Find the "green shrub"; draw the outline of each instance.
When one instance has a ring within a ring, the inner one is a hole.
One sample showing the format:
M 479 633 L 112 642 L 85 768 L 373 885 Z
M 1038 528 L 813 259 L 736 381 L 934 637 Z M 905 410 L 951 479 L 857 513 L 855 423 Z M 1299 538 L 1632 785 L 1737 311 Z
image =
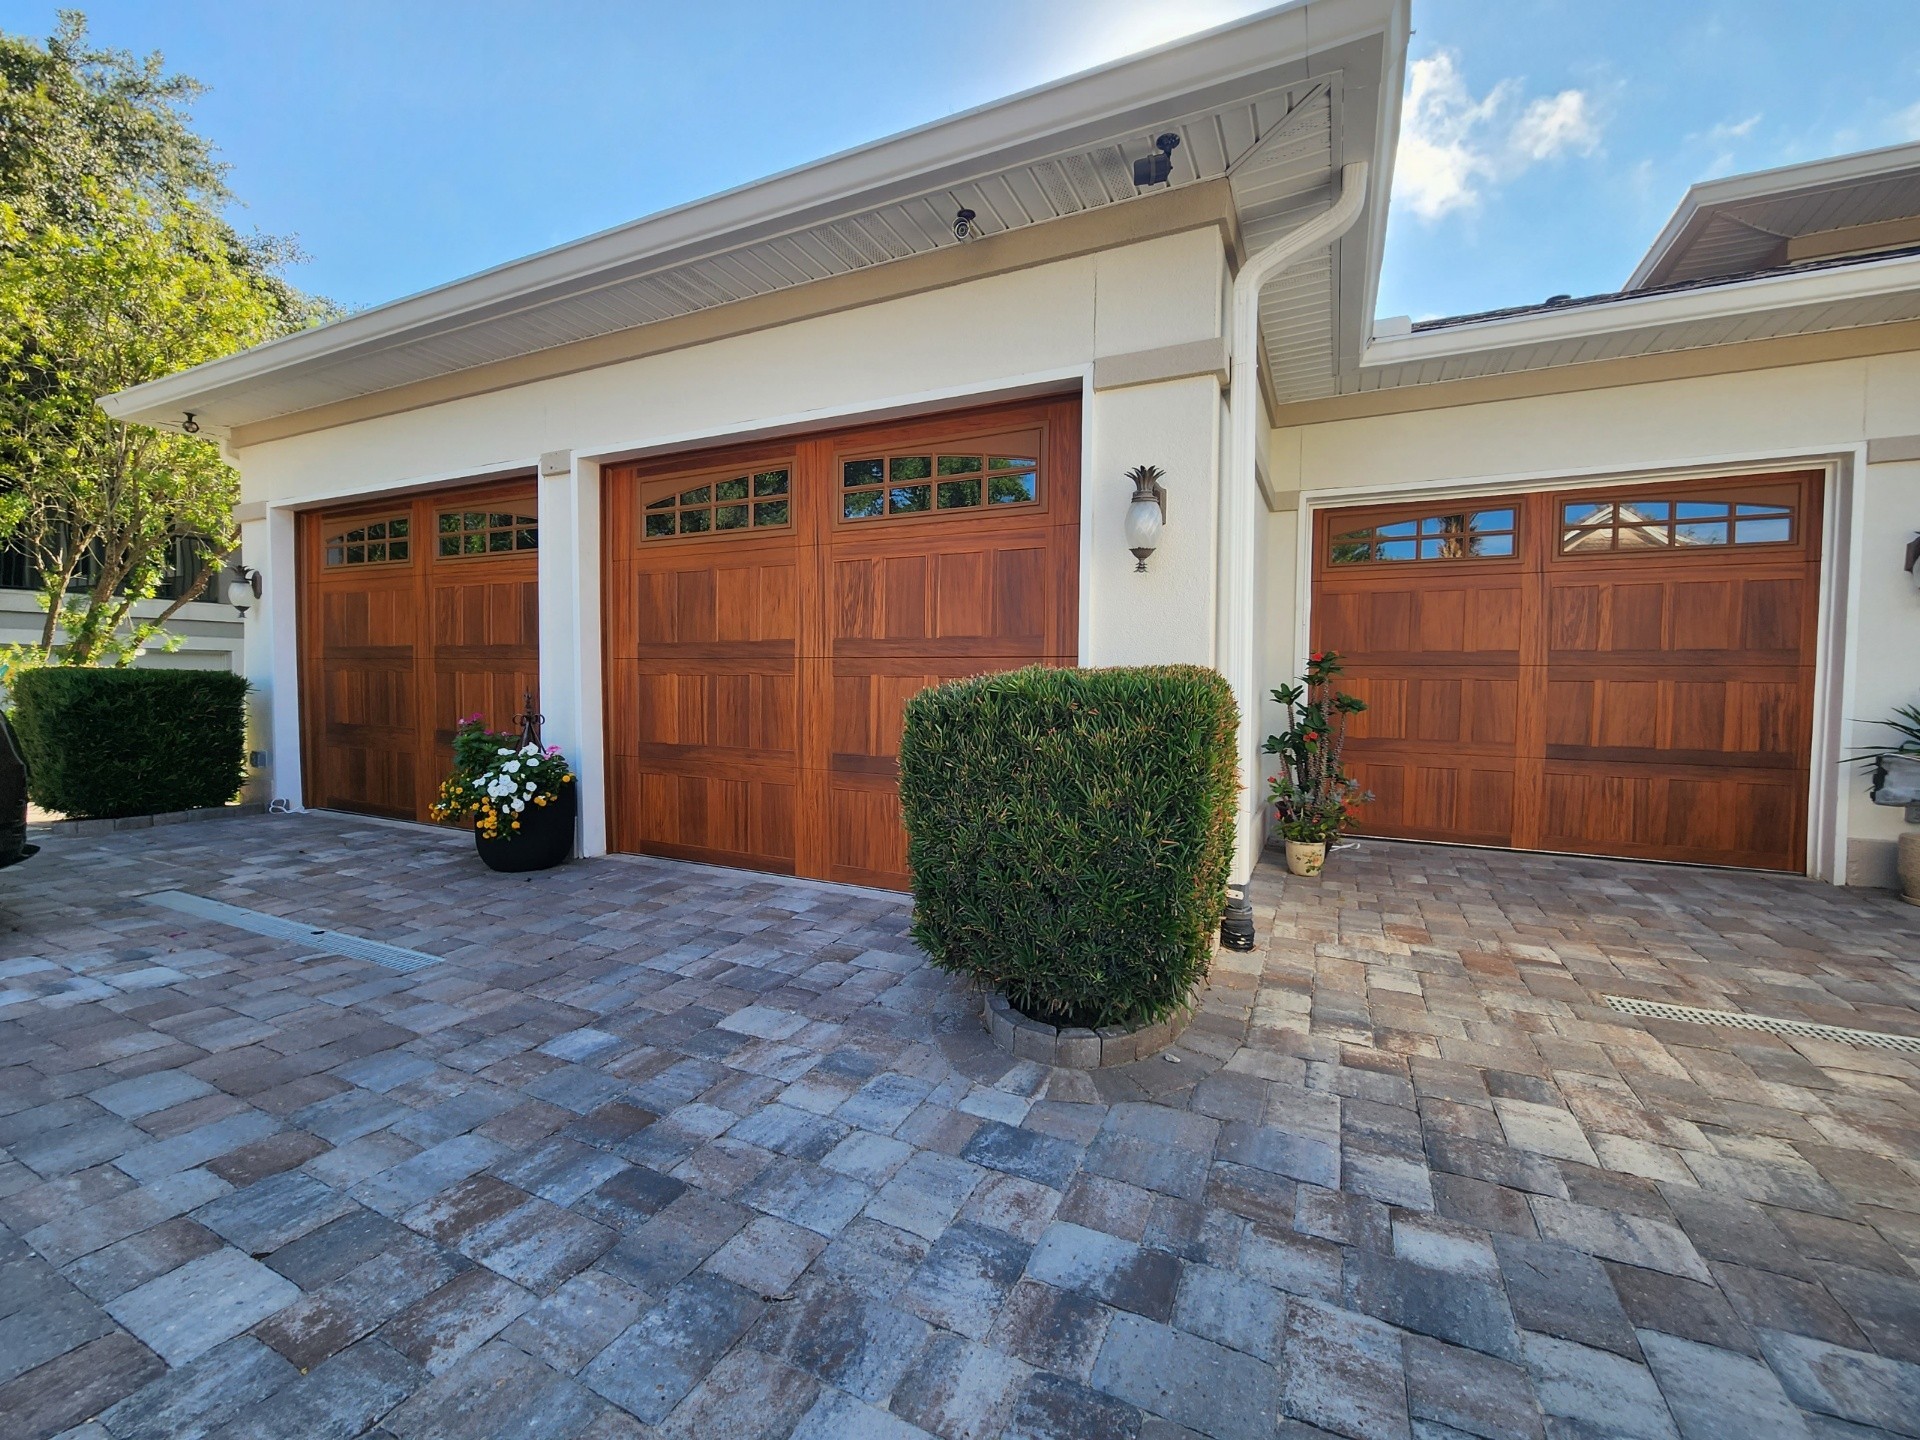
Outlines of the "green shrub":
M 938 967 L 971 976 L 1035 1018 L 1065 1025 L 1135 1025 L 1155 1022 L 1179 1006 L 1206 973 L 1225 899 L 1234 833 L 1236 703 L 1219 674 L 1198 666 L 1099 670 L 1026 669 L 931 687 L 909 701 L 900 751 L 900 785 L 916 899 L 913 935 Z
M 37 805 L 75 817 L 108 817 L 154 813 L 225 804 L 240 791 L 245 769 L 245 678 L 224 672 L 46 667 L 19 676 L 12 682 L 13 721 L 31 771 L 29 794 Z

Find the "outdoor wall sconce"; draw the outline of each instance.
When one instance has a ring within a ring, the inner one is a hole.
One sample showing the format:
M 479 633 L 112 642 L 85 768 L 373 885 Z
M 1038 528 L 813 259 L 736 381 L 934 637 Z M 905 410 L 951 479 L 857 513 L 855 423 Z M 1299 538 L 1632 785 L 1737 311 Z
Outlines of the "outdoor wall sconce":
M 1181 143 L 1181 137 L 1175 132 L 1165 132 L 1154 138 L 1158 153 L 1136 160 L 1133 169 L 1133 182 L 1136 188 L 1142 189 L 1169 183 L 1171 176 L 1171 154 Z
M 1136 558 L 1136 573 L 1145 572 L 1147 559 L 1156 549 L 1165 524 L 1166 512 L 1166 492 L 1160 482 L 1165 473 L 1154 465 L 1140 465 L 1125 473 L 1134 486 L 1126 517 L 1126 537 L 1132 553 Z
M 262 578 L 260 572 L 235 562 L 228 573 L 225 598 L 243 620 L 262 590 Z
M 195 412 L 184 412 L 184 418 L 181 428 L 186 435 L 196 435 L 200 432 L 201 428 L 195 417 Z
M 973 238 L 972 222 L 977 218 L 975 210 L 961 206 L 956 212 L 952 228 L 956 241 L 965 242 Z
M 1916 589 L 1920 591 L 1920 534 L 1916 534 L 1908 543 L 1905 550 L 1904 565 L 1905 572 L 1910 582 Z

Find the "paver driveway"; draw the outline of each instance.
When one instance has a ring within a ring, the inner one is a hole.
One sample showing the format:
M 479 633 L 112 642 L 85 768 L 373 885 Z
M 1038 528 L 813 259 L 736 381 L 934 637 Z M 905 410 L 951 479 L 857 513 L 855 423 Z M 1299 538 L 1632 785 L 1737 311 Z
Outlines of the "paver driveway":
M 136 1437 L 866 1437 L 1483 1436 L 1920 1435 L 1920 1063 L 1890 1052 L 1624 1017 L 1596 998 L 1610 992 L 1920 1034 L 1920 914 L 1887 898 L 1774 878 L 1386 845 L 1341 854 L 1320 882 L 1260 878 L 1262 952 L 1221 958 L 1202 1015 L 1172 1055 L 1094 1077 L 1011 1062 L 984 1039 L 964 989 L 917 959 L 899 900 L 655 862 L 604 860 L 525 879 L 486 875 L 459 836 L 305 815 L 54 841 L 0 885 L 0 1434 Z M 175 888 L 445 956 L 409 975 L 187 917 L 137 897 Z

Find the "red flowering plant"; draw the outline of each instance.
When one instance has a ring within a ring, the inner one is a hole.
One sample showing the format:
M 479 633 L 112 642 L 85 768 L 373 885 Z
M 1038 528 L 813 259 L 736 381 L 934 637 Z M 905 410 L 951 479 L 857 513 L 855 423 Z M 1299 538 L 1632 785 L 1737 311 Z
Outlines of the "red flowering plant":
M 1337 839 L 1357 806 L 1373 799 L 1343 767 L 1342 758 L 1349 720 L 1367 708 L 1364 701 L 1339 689 L 1335 678 L 1343 671 L 1335 652 L 1311 653 L 1301 683 L 1284 685 L 1270 693 L 1286 710 L 1287 729 L 1266 739 L 1264 753 L 1280 757 L 1280 771 L 1269 778 L 1269 795 L 1283 838 L 1299 842 L 1329 843 Z
M 459 720 L 453 742 L 454 772 L 443 784 L 430 812 L 433 818 L 446 823 L 471 817 L 477 833 L 487 839 L 515 839 L 521 828 L 521 818 L 529 808 L 543 808 L 558 801 L 574 780 L 571 768 L 557 746 L 543 747 L 527 736 L 486 730 L 483 715 L 477 714 Z

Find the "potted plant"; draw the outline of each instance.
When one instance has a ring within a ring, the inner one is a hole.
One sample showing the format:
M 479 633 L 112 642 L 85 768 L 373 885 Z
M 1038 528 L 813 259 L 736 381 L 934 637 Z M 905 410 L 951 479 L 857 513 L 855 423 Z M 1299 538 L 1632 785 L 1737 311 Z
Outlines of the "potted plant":
M 537 717 L 529 716 L 521 735 L 489 731 L 478 714 L 461 719 L 453 741 L 454 767 L 430 813 L 442 822 L 472 819 L 478 855 L 488 867 L 498 872 L 517 873 L 546 869 L 564 862 L 571 854 L 577 810 L 577 793 L 571 768 L 557 747 L 542 747 L 537 737 Z
M 1373 800 L 1343 768 L 1342 757 L 1350 717 L 1367 709 L 1364 701 L 1340 690 L 1335 682 L 1342 669 L 1336 652 L 1316 652 L 1310 655 L 1301 683 L 1284 685 L 1270 693 L 1286 709 L 1287 729 L 1265 741 L 1265 753 L 1280 756 L 1280 770 L 1270 778 L 1269 798 L 1284 842 L 1288 871 L 1299 876 L 1317 876 L 1324 864 L 1327 846 L 1336 840 L 1351 817 L 1353 807 Z
M 1895 707 L 1892 719 L 1872 723 L 1893 730 L 1899 739 L 1892 747 L 1870 751 L 1852 758 L 1870 766 L 1870 796 L 1875 804 L 1905 806 L 1908 821 L 1920 821 L 1920 704 Z M 1904 900 L 1920 905 L 1920 830 L 1908 829 L 1899 838 L 1898 873 Z

